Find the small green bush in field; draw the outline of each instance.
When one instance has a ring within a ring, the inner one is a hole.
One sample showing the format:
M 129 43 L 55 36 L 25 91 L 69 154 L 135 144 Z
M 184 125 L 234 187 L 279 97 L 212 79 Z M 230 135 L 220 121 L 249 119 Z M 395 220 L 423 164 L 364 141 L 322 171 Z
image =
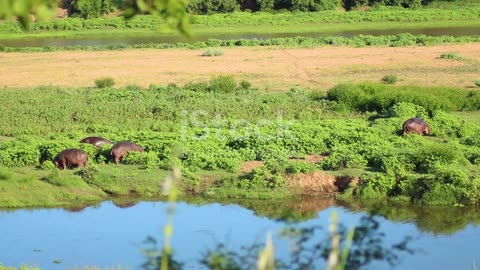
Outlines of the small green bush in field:
M 237 88 L 237 84 L 235 80 L 232 76 L 226 75 L 221 75 L 214 78 L 209 81 L 209 88 L 211 92 L 220 93 L 230 93 L 235 92 L 236 88 Z
M 393 75 L 389 74 L 391 75 L 386 75 L 382 78 L 382 82 L 386 84 L 395 84 L 398 80 L 398 79 L 396 75 Z
M 480 80 L 476 80 L 475 82 L 474 80 L 474 84 L 479 87 L 480 87 Z
M 451 52 L 447 53 L 441 54 L 440 58 L 443 59 L 459 60 L 463 60 L 463 57 L 459 56 L 456 52 Z
M 220 56 L 224 55 L 224 51 L 222 49 L 218 48 L 208 48 L 207 50 L 203 52 L 202 56 L 210 56 L 208 57 L 216 56 Z
M 111 77 L 104 77 L 95 80 L 95 84 L 97 88 L 104 88 L 111 87 L 115 85 L 115 82 L 113 78 Z

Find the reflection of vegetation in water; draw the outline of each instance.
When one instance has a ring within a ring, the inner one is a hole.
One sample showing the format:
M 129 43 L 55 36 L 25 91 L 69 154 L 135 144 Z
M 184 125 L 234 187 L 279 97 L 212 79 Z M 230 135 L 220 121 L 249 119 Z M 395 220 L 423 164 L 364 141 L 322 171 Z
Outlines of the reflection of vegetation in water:
M 375 261 L 389 263 L 391 267 L 397 263 L 401 252 L 414 253 L 408 246 L 410 239 L 406 238 L 401 242 L 387 247 L 383 242 L 384 234 L 379 232 L 379 222 L 372 216 L 361 217 L 360 223 L 354 228 L 355 232 L 349 250 L 349 254 L 345 261 L 345 269 L 363 269 Z M 286 228 L 280 235 L 290 240 L 293 247 L 290 251 L 289 257 L 275 258 L 275 267 L 267 269 L 323 269 L 332 251 L 332 235 L 328 234 L 319 225 L 306 228 Z M 244 247 L 237 251 L 230 250 L 223 244 L 218 245 L 204 254 L 199 262 L 208 269 L 222 270 L 233 269 L 237 270 L 256 269 L 259 261 L 259 254 L 264 244 L 255 243 Z M 147 249 L 147 260 L 144 264 L 144 269 L 153 269 L 152 266 L 157 266 L 161 260 L 160 249 L 155 247 Z M 345 245 L 349 232 L 343 224 L 339 224 L 335 236 L 339 238 L 339 247 L 341 251 Z M 173 269 L 182 269 L 182 263 L 174 261 L 175 265 Z M 155 239 L 148 237 L 148 244 L 156 244 Z
M 307 198 L 284 200 L 250 200 L 238 201 L 237 203 L 243 207 L 253 210 L 255 215 L 272 219 L 288 221 L 302 221 L 312 219 L 316 217 L 319 211 L 329 208 L 335 204 L 335 200 L 331 199 L 319 199 L 305 197 Z
M 480 212 L 478 207 L 429 206 L 415 205 L 405 203 L 386 201 L 350 201 L 340 203 L 351 211 L 366 211 L 380 215 L 394 222 L 414 222 L 420 231 L 429 232 L 435 234 L 452 234 L 465 228 L 470 224 L 476 225 L 480 224 Z

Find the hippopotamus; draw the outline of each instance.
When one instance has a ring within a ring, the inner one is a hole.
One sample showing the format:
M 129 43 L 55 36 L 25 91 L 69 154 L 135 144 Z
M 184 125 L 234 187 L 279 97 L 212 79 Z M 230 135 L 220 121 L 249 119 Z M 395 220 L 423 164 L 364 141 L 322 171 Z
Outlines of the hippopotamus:
M 411 118 L 404 122 L 403 127 L 403 135 L 404 135 L 409 132 L 418 133 L 416 134 L 423 135 L 421 134 L 429 135 L 429 127 L 427 123 L 421 118 Z
M 118 164 L 122 158 L 130 152 L 132 151 L 143 152 L 144 152 L 144 149 L 140 146 L 130 141 L 122 141 L 117 143 L 112 147 L 111 151 L 111 155 L 114 159 L 115 163 Z
M 112 144 L 112 142 L 107 139 L 100 137 L 87 137 L 81 140 L 80 139 L 80 143 L 86 143 L 94 145 L 96 147 L 98 147 L 103 144 Z
M 88 156 L 83 150 L 79 149 L 66 149 L 61 152 L 54 158 L 53 162 L 57 168 L 65 169 L 71 167 L 87 167 L 88 163 Z

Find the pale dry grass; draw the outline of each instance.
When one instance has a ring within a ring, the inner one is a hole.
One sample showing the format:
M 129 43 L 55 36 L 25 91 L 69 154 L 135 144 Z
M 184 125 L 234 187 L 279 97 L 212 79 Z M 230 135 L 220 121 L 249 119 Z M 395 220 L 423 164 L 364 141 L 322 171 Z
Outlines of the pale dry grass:
M 233 75 L 237 80 L 246 79 L 260 89 L 270 91 L 283 91 L 296 87 L 325 90 L 341 82 L 380 81 L 385 74 L 395 74 L 399 80 L 396 84 L 409 84 L 431 86 L 448 86 L 471 87 L 480 74 L 480 43 L 472 43 L 464 45 L 447 45 L 427 47 L 375 48 L 328 47 L 308 49 L 302 48 L 284 49 L 276 47 L 256 47 L 224 48 L 224 55 L 219 57 L 202 57 L 203 49 L 197 50 L 180 49 L 158 50 L 151 49 L 141 50 L 107 51 L 94 52 L 88 51 L 65 51 L 42 53 L 0 53 L 0 87 L 25 87 L 43 85 L 76 86 L 94 86 L 94 80 L 100 77 L 113 77 L 118 87 L 134 84 L 145 86 L 153 83 L 163 85 L 170 83 L 183 84 L 192 81 L 207 80 L 217 75 Z M 454 51 L 466 61 L 449 61 L 439 58 L 441 54 Z

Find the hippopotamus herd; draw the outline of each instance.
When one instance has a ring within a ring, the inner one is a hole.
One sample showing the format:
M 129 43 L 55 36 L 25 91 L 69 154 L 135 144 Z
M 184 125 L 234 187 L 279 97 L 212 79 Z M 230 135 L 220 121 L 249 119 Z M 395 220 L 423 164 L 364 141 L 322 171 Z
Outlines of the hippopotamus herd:
M 57 168 L 64 169 L 71 167 L 86 167 L 88 164 L 88 156 L 82 149 L 66 149 L 61 152 L 52 160 Z M 121 141 L 114 144 L 110 152 L 110 154 L 116 164 L 120 162 L 124 156 L 133 151 L 144 152 L 144 149 L 140 146 L 130 141 Z M 403 123 L 403 136 L 407 133 L 415 133 L 421 135 L 430 135 L 429 125 L 421 118 L 410 118 Z M 87 137 L 79 141 L 82 143 L 88 143 L 98 147 L 104 144 L 113 144 L 110 140 L 100 137 Z
M 88 156 L 83 150 L 79 149 L 66 149 L 61 152 L 54 158 L 53 162 L 57 168 L 64 169 L 74 167 L 86 167 L 88 164 Z M 118 164 L 124 156 L 133 151 L 144 152 L 144 149 L 140 146 L 130 141 L 122 141 L 113 145 L 110 153 L 115 163 Z M 98 147 L 104 144 L 113 144 L 110 140 L 100 137 L 88 137 L 81 140 L 80 139 L 80 143 L 88 143 Z

